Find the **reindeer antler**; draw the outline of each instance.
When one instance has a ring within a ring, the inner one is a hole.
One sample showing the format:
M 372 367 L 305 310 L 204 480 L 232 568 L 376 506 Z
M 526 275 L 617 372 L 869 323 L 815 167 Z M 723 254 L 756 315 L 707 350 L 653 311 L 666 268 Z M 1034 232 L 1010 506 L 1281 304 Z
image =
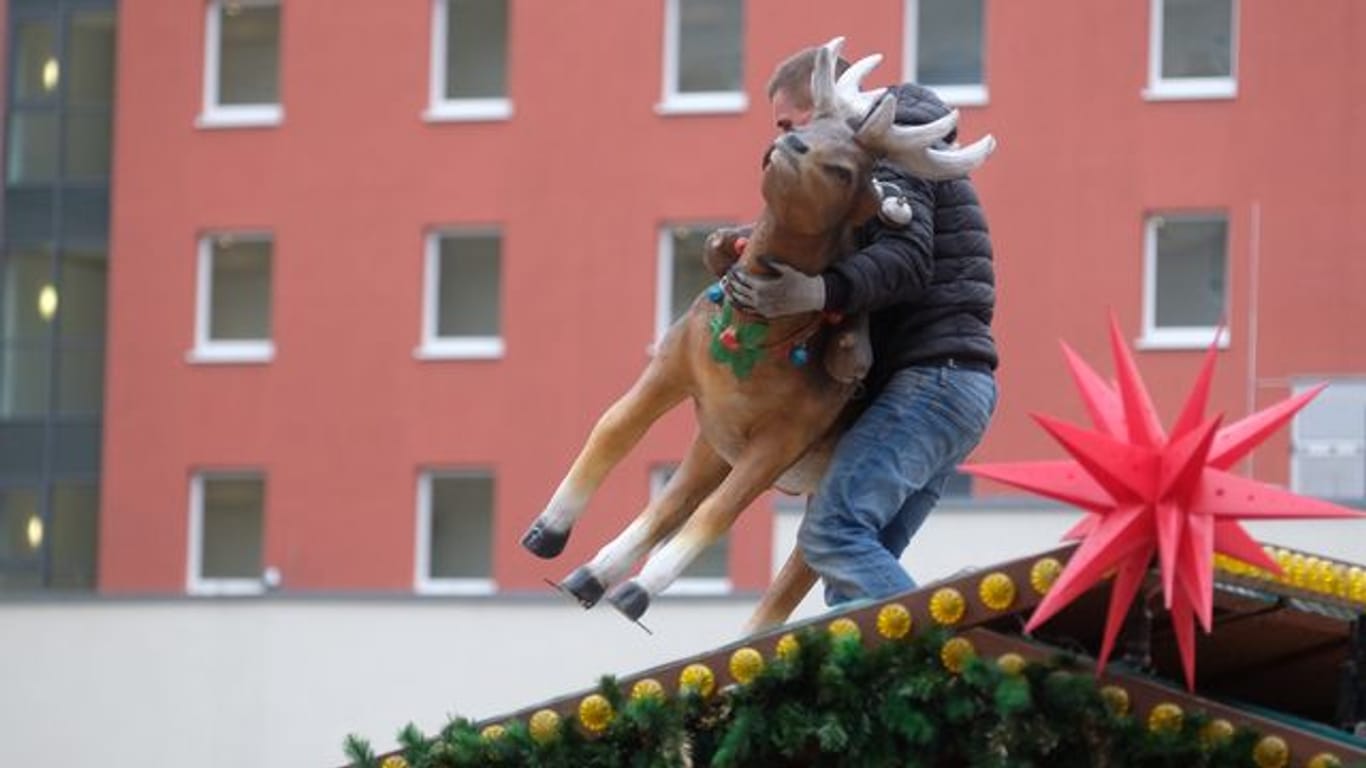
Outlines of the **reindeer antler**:
M 833 116 L 863 124 L 859 129 L 859 136 L 871 149 L 916 175 L 929 180 L 942 180 L 963 176 L 981 165 L 995 148 L 995 139 L 989 135 L 962 149 L 938 149 L 931 146 L 945 139 L 956 127 L 959 114 L 956 110 L 928 124 L 910 126 L 894 125 L 896 100 L 885 87 L 868 92 L 860 90 L 861 80 L 882 61 L 882 55 L 874 54 L 859 60 L 836 80 L 835 63 L 844 44 L 844 37 L 835 37 L 817 51 L 811 86 L 814 114 L 822 116 Z

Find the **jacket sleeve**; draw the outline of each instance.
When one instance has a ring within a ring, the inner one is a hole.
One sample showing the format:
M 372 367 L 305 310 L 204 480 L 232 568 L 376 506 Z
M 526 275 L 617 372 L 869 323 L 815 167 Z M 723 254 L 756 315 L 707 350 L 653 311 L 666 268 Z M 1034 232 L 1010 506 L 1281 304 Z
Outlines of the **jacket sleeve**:
M 826 290 L 825 310 L 853 314 L 880 309 L 893 304 L 913 302 L 923 294 L 935 273 L 933 256 L 935 191 L 933 183 L 903 173 L 886 165 L 880 165 L 875 173 L 878 178 L 898 185 L 906 195 L 913 212 L 910 224 L 900 228 L 884 226 L 877 219 L 865 226 L 871 234 L 862 248 L 835 263 L 823 274 Z

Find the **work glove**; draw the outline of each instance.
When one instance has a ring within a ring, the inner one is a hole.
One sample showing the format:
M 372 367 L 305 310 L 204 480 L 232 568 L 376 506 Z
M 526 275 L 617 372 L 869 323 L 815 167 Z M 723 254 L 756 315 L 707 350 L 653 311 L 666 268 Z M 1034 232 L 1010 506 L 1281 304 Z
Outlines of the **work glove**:
M 770 318 L 824 309 L 826 296 L 824 280 L 819 276 L 809 276 L 787 265 L 772 259 L 765 258 L 760 261 L 778 274 L 771 276 L 751 274 L 742 269 L 731 269 L 725 281 L 726 290 L 732 301 L 743 310 Z

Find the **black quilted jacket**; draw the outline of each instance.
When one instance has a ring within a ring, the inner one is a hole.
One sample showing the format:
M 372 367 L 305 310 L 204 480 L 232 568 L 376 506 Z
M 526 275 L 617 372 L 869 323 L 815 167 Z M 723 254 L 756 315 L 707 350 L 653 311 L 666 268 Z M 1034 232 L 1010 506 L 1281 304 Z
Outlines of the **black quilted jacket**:
M 895 183 L 908 194 L 914 213 L 911 225 L 903 229 L 889 228 L 874 219 L 858 232 L 860 249 L 825 272 L 828 310 L 852 313 L 870 310 L 875 364 L 869 380 L 874 383 L 898 369 L 920 363 L 940 362 L 945 358 L 983 362 L 995 369 L 998 359 L 991 329 L 995 300 L 993 253 L 984 213 L 971 181 L 964 179 L 939 182 L 925 182 L 885 163 L 875 170 L 877 178 Z M 925 124 L 950 111 L 930 90 L 908 83 L 897 88 L 897 124 Z

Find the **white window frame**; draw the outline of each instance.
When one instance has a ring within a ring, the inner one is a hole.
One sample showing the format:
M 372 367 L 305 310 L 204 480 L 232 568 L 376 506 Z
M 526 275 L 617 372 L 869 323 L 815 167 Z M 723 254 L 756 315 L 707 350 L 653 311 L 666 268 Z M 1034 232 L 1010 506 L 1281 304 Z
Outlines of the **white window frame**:
M 194 347 L 186 357 L 190 363 L 268 363 L 274 359 L 275 347 L 273 338 L 264 340 L 235 340 L 231 341 L 211 340 L 209 336 L 212 289 L 213 243 L 220 238 L 229 237 L 236 241 L 264 241 L 272 243 L 271 271 L 272 313 L 274 312 L 274 279 L 276 260 L 273 235 L 263 231 L 244 232 L 215 232 L 202 235 L 199 240 L 197 258 L 195 328 Z M 272 317 L 272 336 L 275 331 Z
M 205 129 L 228 128 L 271 127 L 280 125 L 283 121 L 284 113 L 282 104 L 222 105 L 218 103 L 219 95 L 218 91 L 221 43 L 220 11 L 225 3 L 233 0 L 207 0 L 205 4 L 205 55 L 202 111 L 196 120 L 196 127 Z M 241 5 L 255 5 L 262 6 L 275 5 L 284 6 L 279 0 L 234 0 Z M 281 19 L 281 57 L 283 60 L 283 13 Z M 282 60 L 277 67 L 277 76 L 283 76 Z
M 1215 342 L 1215 334 L 1221 330 L 1216 326 L 1172 326 L 1160 327 L 1156 325 L 1157 289 L 1157 229 L 1168 216 L 1176 217 L 1223 216 L 1227 227 L 1231 221 L 1226 211 L 1218 210 L 1191 211 L 1171 211 L 1148 214 L 1144 226 L 1144 255 L 1142 335 L 1136 342 L 1137 349 L 1155 351 L 1205 349 Z M 1231 317 L 1232 296 L 1231 290 L 1232 255 L 1226 240 L 1225 259 L 1225 318 Z M 1231 340 L 1227 319 L 1218 338 L 1218 349 L 1227 349 Z
M 733 581 L 728 577 L 721 578 L 707 577 L 679 577 L 660 594 L 667 596 L 704 596 L 727 595 L 733 593 Z M 649 471 L 650 499 L 655 499 L 662 492 L 667 480 L 667 475 L 676 470 L 681 462 L 652 465 Z M 651 556 L 669 540 L 665 539 L 651 552 Z M 727 563 L 727 571 L 729 574 L 729 563 Z
M 423 291 L 423 307 L 420 345 L 414 356 L 423 360 L 498 360 L 505 355 L 506 347 L 502 331 L 504 303 L 500 301 L 499 335 L 485 336 L 441 336 L 437 335 L 440 292 L 440 240 L 446 237 L 464 237 L 497 236 L 500 243 L 500 277 L 498 289 L 501 293 L 505 282 L 503 266 L 503 232 L 498 227 L 447 227 L 429 230 L 424 246 Z
M 1350 440 L 1306 440 L 1301 434 L 1301 414 L 1296 414 L 1291 423 L 1291 442 L 1289 479 L 1291 491 L 1306 495 L 1315 495 L 1302 487 L 1300 459 L 1302 455 L 1340 455 L 1359 456 L 1363 447 Z M 1334 384 L 1366 385 L 1366 378 L 1358 375 L 1326 375 L 1318 378 L 1292 378 L 1291 383 L 1292 395 L 1299 395 L 1308 389 L 1326 381 L 1330 387 Z M 1350 498 L 1329 499 L 1336 501 L 1358 501 Z
M 432 0 L 432 25 L 429 70 L 429 102 L 422 118 L 428 122 L 461 122 L 509 120 L 514 115 L 511 97 L 451 99 L 446 97 L 449 0 Z M 505 53 L 510 59 L 511 47 L 509 43 L 505 48 Z
M 267 590 L 265 575 L 255 579 L 233 579 L 203 578 L 202 573 L 202 552 L 204 529 L 204 482 L 206 478 L 217 480 L 252 479 L 264 479 L 264 472 L 246 470 L 224 471 L 209 471 L 201 470 L 194 473 L 191 478 L 189 501 L 189 549 L 187 561 L 187 593 L 194 596 L 251 596 L 264 594 Z M 262 509 L 263 535 L 266 510 Z
M 664 115 L 733 114 L 743 113 L 748 107 L 748 96 L 743 90 L 733 91 L 716 91 L 681 93 L 677 90 L 679 41 L 679 0 L 665 0 L 665 15 L 663 49 L 663 100 L 654 107 L 657 114 Z
M 1143 93 L 1144 99 L 1149 101 L 1234 99 L 1237 95 L 1239 33 L 1239 0 L 1231 0 L 1231 24 L 1230 76 L 1195 78 L 1190 77 L 1166 78 L 1162 76 L 1163 24 L 1165 0 L 1150 0 L 1148 75 L 1148 81 Z
M 983 0 L 983 38 L 981 42 L 983 63 L 983 82 L 978 84 L 940 85 L 921 83 L 918 78 L 918 39 L 920 8 L 920 0 L 905 0 L 904 8 L 903 55 L 903 82 L 917 83 L 933 91 L 946 105 L 964 107 L 986 106 L 989 102 L 989 89 L 985 82 L 987 61 L 986 30 L 987 10 L 991 0 Z
M 493 476 L 492 470 L 426 468 L 419 472 L 417 489 L 415 570 L 414 575 L 414 591 L 421 595 L 460 596 L 487 596 L 497 593 L 496 581 L 492 577 L 486 578 L 435 578 L 430 575 L 431 562 L 432 480 L 439 477 L 476 477 Z M 496 510 L 489 510 L 492 517 Z

